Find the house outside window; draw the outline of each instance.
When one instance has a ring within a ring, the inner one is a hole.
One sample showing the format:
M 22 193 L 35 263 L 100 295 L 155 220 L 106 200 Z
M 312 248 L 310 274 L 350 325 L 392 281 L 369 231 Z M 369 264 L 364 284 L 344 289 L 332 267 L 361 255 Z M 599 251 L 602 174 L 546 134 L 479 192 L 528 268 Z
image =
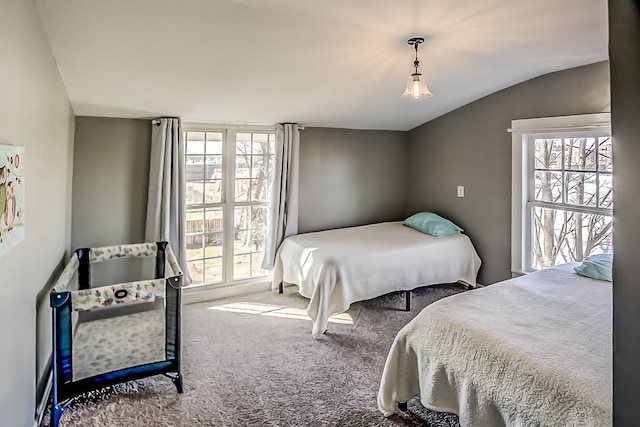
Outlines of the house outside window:
M 261 268 L 266 236 L 266 225 L 272 175 L 275 139 L 274 129 L 265 128 L 220 128 L 185 126 L 185 174 L 187 265 L 193 281 L 192 286 L 235 284 L 263 278 L 271 273 Z
M 613 223 L 612 219 L 613 199 L 613 145 L 611 135 L 609 113 L 512 121 L 512 272 L 520 274 L 572 261 L 582 261 L 586 256 L 612 251 Z

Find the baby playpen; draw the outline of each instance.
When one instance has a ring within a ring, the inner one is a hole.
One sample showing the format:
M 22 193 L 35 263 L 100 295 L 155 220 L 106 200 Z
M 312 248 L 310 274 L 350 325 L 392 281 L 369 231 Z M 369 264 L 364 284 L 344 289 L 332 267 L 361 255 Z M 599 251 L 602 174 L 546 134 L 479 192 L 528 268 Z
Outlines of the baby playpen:
M 78 395 L 114 384 L 158 374 L 164 374 L 172 380 L 180 394 L 184 390 L 181 369 L 181 290 L 183 274 L 169 245 L 165 242 L 158 242 L 95 248 L 83 248 L 75 251 L 55 285 L 50 295 L 53 318 L 53 377 L 51 426 L 57 426 L 66 407 Z M 136 257 L 155 257 L 154 279 L 92 287 L 91 270 L 92 264 L 110 260 Z M 84 313 L 99 312 L 99 320 L 79 321 Z

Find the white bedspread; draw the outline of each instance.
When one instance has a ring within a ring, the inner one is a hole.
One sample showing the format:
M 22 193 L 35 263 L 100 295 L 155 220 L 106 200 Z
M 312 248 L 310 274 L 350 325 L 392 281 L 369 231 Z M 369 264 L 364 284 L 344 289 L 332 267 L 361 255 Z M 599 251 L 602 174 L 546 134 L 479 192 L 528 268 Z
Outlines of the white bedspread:
M 352 303 L 377 297 L 393 291 L 411 290 L 420 286 L 461 281 L 475 286 L 480 260 L 469 238 L 465 234 L 436 238 L 402 225 L 402 222 L 388 222 L 363 226 L 303 234 L 287 238 L 278 250 L 274 270 L 272 287 L 275 293 L 280 282 L 297 285 L 302 296 L 311 299 L 307 311 L 313 322 L 312 334 L 317 337 L 327 329 L 329 315 L 345 312 Z
M 394 413 L 397 402 L 403 402 L 419 394 L 422 404 L 431 409 L 459 414 L 461 426 L 606 426 L 612 424 L 612 287 L 610 283 L 586 278 L 573 273 L 575 262 L 446 298 L 430 305 L 398 333 L 387 358 L 378 395 L 378 407 L 386 416 Z

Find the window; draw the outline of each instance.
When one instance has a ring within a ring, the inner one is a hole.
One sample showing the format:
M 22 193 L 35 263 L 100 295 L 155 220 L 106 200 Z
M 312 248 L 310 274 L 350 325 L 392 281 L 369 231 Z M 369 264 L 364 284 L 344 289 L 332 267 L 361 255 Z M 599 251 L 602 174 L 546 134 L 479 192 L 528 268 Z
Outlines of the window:
M 188 268 L 193 281 L 192 286 L 232 283 L 265 276 L 270 272 L 260 268 L 264 251 L 268 203 L 272 173 L 275 137 L 273 130 L 255 129 L 200 129 L 187 127 L 185 134 L 186 230 Z
M 512 121 L 513 151 L 512 230 L 512 272 L 520 273 L 536 270 L 572 261 L 580 261 L 590 255 L 610 251 L 612 247 L 613 170 L 612 141 L 608 114 L 587 115 Z

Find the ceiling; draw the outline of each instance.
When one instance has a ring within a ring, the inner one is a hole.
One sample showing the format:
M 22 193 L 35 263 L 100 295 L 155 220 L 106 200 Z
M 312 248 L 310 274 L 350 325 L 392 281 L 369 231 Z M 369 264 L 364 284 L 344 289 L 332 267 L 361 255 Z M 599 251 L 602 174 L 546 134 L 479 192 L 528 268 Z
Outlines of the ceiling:
M 490 93 L 543 74 L 604 60 L 608 58 L 607 0 L 325 0 L 319 1 L 275 0 L 36 0 L 57 62 L 76 115 L 142 118 L 177 115 L 188 121 L 269 124 L 288 121 L 313 126 L 370 129 L 407 130 Z M 405 42 L 415 35 L 427 39 L 419 51 L 422 72 L 434 97 L 419 101 L 399 98 L 412 71 L 413 47 Z

